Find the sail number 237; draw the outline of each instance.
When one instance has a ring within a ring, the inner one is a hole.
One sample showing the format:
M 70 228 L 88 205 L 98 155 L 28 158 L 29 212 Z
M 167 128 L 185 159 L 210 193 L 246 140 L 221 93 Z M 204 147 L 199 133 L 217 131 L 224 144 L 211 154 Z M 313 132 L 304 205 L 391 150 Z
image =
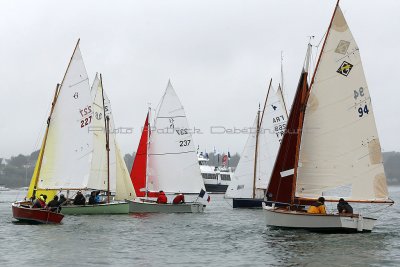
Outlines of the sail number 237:
M 191 140 L 181 140 L 183 141 L 179 141 L 180 147 L 188 146 L 189 145 Z

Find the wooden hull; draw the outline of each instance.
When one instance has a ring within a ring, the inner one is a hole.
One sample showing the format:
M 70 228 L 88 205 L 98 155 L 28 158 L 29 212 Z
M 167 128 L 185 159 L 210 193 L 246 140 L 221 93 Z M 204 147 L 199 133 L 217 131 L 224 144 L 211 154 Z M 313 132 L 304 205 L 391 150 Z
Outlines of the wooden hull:
M 274 208 L 263 205 L 267 226 L 272 227 L 294 229 L 303 229 L 316 232 L 342 233 L 355 232 L 371 232 L 377 219 L 363 217 L 360 215 L 355 214 L 351 216 L 330 214 L 309 214 L 305 212 L 287 211 L 288 210 Z
M 261 209 L 262 207 L 263 199 L 242 198 L 241 198 L 233 198 L 232 202 L 233 204 L 233 208 L 257 208 Z
M 48 210 L 44 209 L 31 208 L 27 205 L 23 205 L 23 203 L 21 203 L 17 202 L 12 204 L 12 209 L 13 217 L 18 220 L 30 223 L 49 224 L 56 224 L 60 223 L 64 216 L 63 214 L 59 213 L 52 212 Z
M 140 200 L 129 201 L 129 212 L 132 213 L 203 213 L 206 206 L 200 203 L 195 203 L 173 204 L 160 204 L 153 202 L 146 201 Z
M 111 214 L 128 214 L 129 212 L 129 206 L 128 202 L 113 202 L 111 203 L 102 204 L 94 205 L 90 205 L 80 206 L 72 205 L 62 206 L 61 212 L 66 215 L 88 215 Z

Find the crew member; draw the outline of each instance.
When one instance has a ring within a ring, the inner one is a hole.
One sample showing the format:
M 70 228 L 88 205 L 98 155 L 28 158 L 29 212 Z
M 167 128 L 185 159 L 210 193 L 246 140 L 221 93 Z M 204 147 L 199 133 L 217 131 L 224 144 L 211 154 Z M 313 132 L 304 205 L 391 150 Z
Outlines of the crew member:
M 178 194 L 173 200 L 173 204 L 179 204 L 183 203 L 181 204 L 185 203 L 184 195 L 182 194 Z
M 342 198 L 340 198 L 338 203 L 337 206 L 338 212 L 340 213 L 353 214 L 353 209 L 351 205 Z
M 319 197 L 317 201 L 311 205 L 307 211 L 308 213 L 319 214 L 326 214 L 326 208 L 324 204 L 325 200 L 325 198 L 323 197 Z
M 79 191 L 78 191 L 74 199 L 74 200 L 73 204 L 76 205 L 85 205 L 86 200 L 83 194 Z
M 32 208 L 44 208 L 46 207 L 46 203 L 47 195 L 40 194 L 42 195 L 38 196 L 40 197 L 36 199 L 35 200 L 33 204 Z
M 167 197 L 163 191 L 161 191 L 163 190 L 159 191 L 159 194 L 157 199 L 157 203 L 162 204 L 166 204 L 167 202 Z
M 53 200 L 50 201 L 47 206 L 50 210 L 50 211 L 54 212 L 58 211 L 59 203 L 59 198 L 56 194 L 53 199 Z

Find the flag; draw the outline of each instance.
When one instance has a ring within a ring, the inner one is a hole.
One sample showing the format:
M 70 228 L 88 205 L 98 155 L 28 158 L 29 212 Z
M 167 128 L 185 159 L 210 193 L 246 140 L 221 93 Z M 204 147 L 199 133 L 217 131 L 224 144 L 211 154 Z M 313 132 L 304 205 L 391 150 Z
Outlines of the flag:
M 231 156 L 229 150 L 228 153 L 228 157 L 230 160 Z
M 224 155 L 222 160 L 222 164 L 223 166 L 227 166 L 228 164 L 228 156 L 226 155 Z
M 210 197 L 206 191 L 202 189 L 201 190 L 198 196 L 198 197 L 205 201 L 210 202 Z

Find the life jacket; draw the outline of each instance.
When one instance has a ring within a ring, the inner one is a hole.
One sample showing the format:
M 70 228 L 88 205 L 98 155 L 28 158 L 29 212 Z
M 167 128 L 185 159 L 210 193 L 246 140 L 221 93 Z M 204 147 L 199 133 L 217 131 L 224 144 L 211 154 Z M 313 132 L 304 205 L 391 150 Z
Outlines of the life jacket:
M 34 206 L 34 208 L 45 208 L 46 207 L 46 203 L 43 199 L 39 198 L 35 201 Z M 40 204 L 40 207 L 39 206 Z
M 168 203 L 167 202 L 167 198 L 165 194 L 165 192 L 164 194 L 163 192 L 159 194 L 157 199 L 157 203 L 164 204 Z
M 307 213 L 318 214 L 326 214 L 326 210 L 325 205 L 320 202 L 316 201 L 318 202 L 312 204 L 307 211 Z
M 182 194 L 180 194 L 176 196 L 173 200 L 173 204 L 178 204 L 183 203 L 185 202 L 184 195 Z

